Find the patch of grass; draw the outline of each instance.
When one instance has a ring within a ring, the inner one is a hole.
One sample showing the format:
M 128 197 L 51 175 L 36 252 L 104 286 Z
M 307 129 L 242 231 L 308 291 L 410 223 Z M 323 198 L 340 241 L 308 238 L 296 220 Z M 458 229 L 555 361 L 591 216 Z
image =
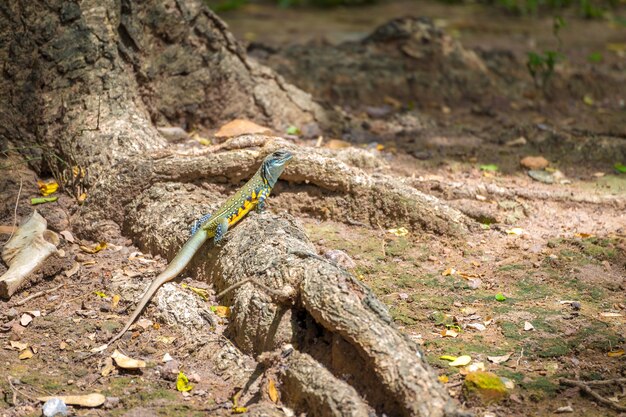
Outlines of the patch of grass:
M 498 270 L 502 272 L 516 270 L 523 270 L 529 268 L 525 265 L 521 264 L 511 264 L 507 265 L 504 265 L 499 267 Z
M 389 255 L 395 257 L 401 257 L 406 254 L 407 250 L 411 247 L 410 241 L 404 237 L 399 237 L 387 242 L 385 249 L 385 252 Z
M 520 299 L 525 300 L 541 299 L 546 297 L 552 294 L 553 290 L 549 286 L 541 284 L 535 282 L 530 278 L 527 277 L 522 279 L 515 282 L 515 285 L 517 288 L 516 294 Z
M 393 320 L 400 322 L 406 325 L 412 325 L 416 324 L 419 320 L 419 318 L 412 309 L 409 308 L 405 305 L 401 304 L 394 306 L 390 307 L 390 314 Z
M 567 355 L 571 350 L 570 346 L 560 336 L 555 338 L 543 338 L 537 341 L 540 345 L 533 347 L 532 345 L 528 345 L 529 351 L 539 357 L 546 358 L 555 358 Z
M 625 336 L 612 330 L 608 324 L 597 320 L 590 320 L 587 326 L 579 328 L 578 332 L 569 339 L 568 340 L 568 344 L 574 349 L 580 350 L 585 349 L 591 349 L 602 352 L 605 352 L 609 350 L 613 347 L 618 346 L 625 341 Z
M 546 377 L 539 377 L 531 381 L 525 383 L 520 380 L 520 385 L 524 388 L 530 390 L 540 391 L 551 397 L 555 396 L 558 391 L 559 386 Z
M 494 371 L 499 376 L 507 378 L 513 381 L 518 385 L 520 384 L 523 379 L 524 379 L 525 375 L 519 372 L 514 372 L 510 370 L 502 368 L 500 368 Z

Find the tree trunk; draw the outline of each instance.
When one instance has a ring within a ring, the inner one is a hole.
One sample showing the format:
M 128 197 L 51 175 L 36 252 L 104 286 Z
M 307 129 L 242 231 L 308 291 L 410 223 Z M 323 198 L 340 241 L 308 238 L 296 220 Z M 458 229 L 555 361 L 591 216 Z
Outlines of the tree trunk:
M 281 131 L 288 125 L 328 124 L 329 117 L 310 97 L 268 69 L 249 60 L 221 20 L 198 1 L 150 0 L 142 2 L 105 0 L 76 3 L 54 0 L 46 2 L 11 1 L 0 4 L 0 57 L 4 63 L 0 89 L 0 139 L 19 147 L 41 174 L 56 173 L 79 166 L 89 173 L 72 177 L 87 191 L 88 199 L 72 220 L 81 235 L 114 240 L 124 233 L 142 247 L 171 259 L 186 237 L 189 223 L 212 208 L 255 170 L 261 158 L 276 147 L 290 147 L 297 155 L 283 177 L 292 184 L 278 184 L 277 207 L 291 208 L 292 213 L 306 212 L 311 202 L 323 200 L 331 217 L 379 226 L 405 224 L 439 233 L 464 234 L 473 224 L 459 212 L 391 176 L 377 175 L 364 154 L 303 149 L 276 138 L 248 137 L 261 150 L 204 151 L 199 157 L 176 153 L 156 127 L 171 125 L 200 130 L 213 128 L 235 117 L 252 119 Z M 384 306 L 353 275 L 315 254 L 315 250 L 297 221 L 290 216 L 252 215 L 230 233 L 224 246 L 203 248 L 194 261 L 195 273 L 209 277 L 219 291 L 247 277 L 251 280 L 230 292 L 226 299 L 234 307 L 228 335 L 243 352 L 265 362 L 268 372 L 275 372 L 284 386 L 284 402 L 300 411 L 309 410 L 309 415 L 367 415 L 371 410 L 389 415 L 420 416 L 462 415 L 425 363 L 416 346 L 395 328 Z M 352 375 L 345 382 L 339 376 Z

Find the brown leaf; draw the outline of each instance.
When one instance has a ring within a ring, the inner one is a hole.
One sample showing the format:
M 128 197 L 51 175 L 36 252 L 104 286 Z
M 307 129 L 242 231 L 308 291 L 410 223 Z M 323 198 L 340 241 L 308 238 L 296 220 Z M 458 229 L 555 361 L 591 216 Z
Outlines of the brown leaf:
M 133 359 L 121 353 L 116 349 L 111 356 L 115 361 L 115 362 L 120 368 L 129 369 L 135 369 L 142 368 L 146 367 L 146 362 L 142 360 Z
M 214 136 L 220 138 L 226 138 L 238 136 L 246 134 L 260 134 L 271 133 L 271 131 L 268 127 L 261 126 L 251 121 L 243 119 L 236 119 L 220 127 L 220 129 L 216 132 Z

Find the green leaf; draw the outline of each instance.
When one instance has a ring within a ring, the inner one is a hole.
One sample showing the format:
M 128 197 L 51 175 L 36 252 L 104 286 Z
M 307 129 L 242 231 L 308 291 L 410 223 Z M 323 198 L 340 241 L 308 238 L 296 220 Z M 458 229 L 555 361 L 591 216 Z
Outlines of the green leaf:
M 589 54 L 587 58 L 588 62 L 593 63 L 599 63 L 603 61 L 603 56 L 601 52 L 594 52 L 590 54 Z
M 287 129 L 286 133 L 290 135 L 298 135 L 301 133 L 299 128 L 298 128 L 295 126 L 289 126 Z
M 495 299 L 500 302 L 502 302 L 506 300 L 506 297 L 501 293 L 499 293 L 495 295 Z
M 617 163 L 614 165 L 614 169 L 619 173 L 626 173 L 626 165 L 625 165 L 621 163 Z
M 56 196 L 52 197 L 47 197 L 33 198 L 31 199 L 31 203 L 32 205 L 36 205 L 50 202 L 54 202 L 58 200 L 58 197 Z
M 485 171 L 498 171 L 499 169 L 497 165 L 493 164 L 487 164 L 485 165 L 481 165 L 479 166 L 480 170 Z
M 177 390 L 181 392 L 185 392 L 190 391 L 193 387 L 189 382 L 189 380 L 187 376 L 181 371 L 180 371 L 177 378 L 176 386 Z

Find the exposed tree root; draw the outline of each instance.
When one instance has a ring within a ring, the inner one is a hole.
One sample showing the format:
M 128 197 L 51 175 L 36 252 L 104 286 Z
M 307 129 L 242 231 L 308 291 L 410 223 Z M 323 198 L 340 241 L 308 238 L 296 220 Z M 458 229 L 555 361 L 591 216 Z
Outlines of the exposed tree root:
M 374 162 L 354 151 L 339 153 L 323 149 L 303 148 L 277 138 L 267 138 L 264 146 L 259 150 L 246 149 L 186 158 L 166 158 L 148 162 L 149 166 L 141 171 L 153 171 L 148 184 L 157 181 L 182 181 L 223 180 L 231 182 L 238 182 L 250 175 L 256 168 L 263 156 L 280 147 L 288 148 L 296 155 L 281 178 L 290 182 L 304 185 L 296 198 L 290 200 L 284 205 L 293 210 L 306 211 L 343 221 L 357 221 L 375 226 L 393 226 L 399 224 L 407 225 L 441 234 L 460 235 L 476 224 L 458 211 L 446 205 L 436 198 L 421 192 L 397 178 L 380 174 L 370 174 L 355 165 L 375 166 Z M 324 205 L 315 204 L 312 200 L 319 197 L 319 188 L 324 194 Z
M 626 207 L 626 201 L 623 197 L 606 195 L 598 195 L 589 193 L 581 194 L 566 190 L 533 188 L 522 188 L 502 187 L 495 184 L 484 183 L 476 184 L 470 184 L 459 182 L 448 182 L 440 180 L 427 179 L 427 180 L 414 179 L 409 182 L 417 188 L 426 192 L 439 192 L 445 200 L 468 198 L 476 199 L 477 194 L 484 197 L 515 198 L 522 198 L 530 200 L 541 200 L 575 202 L 601 205 L 606 204 L 613 205 L 618 208 Z
M 593 381 L 585 381 L 573 380 L 562 378 L 560 381 L 561 385 L 576 387 L 580 389 L 585 393 L 589 395 L 601 404 L 618 411 L 622 412 L 626 412 L 626 407 L 616 403 L 602 396 L 592 389 L 591 386 L 614 385 L 626 385 L 626 378 L 621 378 L 609 380 Z

